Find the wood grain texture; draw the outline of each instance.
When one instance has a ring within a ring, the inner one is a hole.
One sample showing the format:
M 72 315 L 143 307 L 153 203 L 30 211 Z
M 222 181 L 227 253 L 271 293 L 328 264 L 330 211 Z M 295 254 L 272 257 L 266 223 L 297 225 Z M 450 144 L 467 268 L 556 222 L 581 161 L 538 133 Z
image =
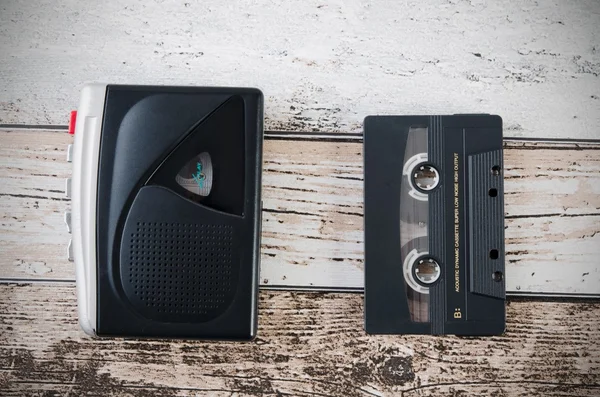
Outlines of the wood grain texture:
M 305 138 L 267 139 L 264 146 L 263 223 L 261 279 L 264 286 L 363 288 L 363 207 L 362 144 L 358 141 L 331 141 L 313 140 Z M 600 143 L 564 143 L 513 141 L 505 145 L 507 288 L 510 293 L 541 293 L 600 294 Z M 0 130 L 0 278 L 74 280 L 73 264 L 66 260 L 66 245 L 69 235 L 63 222 L 63 214 L 71 205 L 64 195 L 64 179 L 70 175 L 70 165 L 65 160 L 65 150 L 72 137 L 62 131 Z
M 376 396 L 388 395 L 431 396 L 493 395 L 500 396 L 565 396 L 598 395 L 600 387 L 600 303 L 509 302 L 507 309 L 507 331 L 503 337 L 475 338 L 412 336 L 369 336 L 362 331 L 363 311 L 362 296 L 358 294 L 260 292 L 258 339 L 249 343 L 217 343 L 158 340 L 148 341 L 113 339 L 94 340 L 83 335 L 77 324 L 75 289 L 73 285 L 26 284 L 16 285 L 0 285 L 0 394 L 4 396 L 51 395 L 145 396 L 149 394 L 163 396 L 195 396 L 210 392 L 215 395 Z
M 291 3 L 280 0 L 205 1 L 117 0 L 94 3 L 73 0 L 24 2 L 16 0 L 5 0 L 0 3 L 0 93 L 0 123 L 66 124 L 69 109 L 76 108 L 82 83 L 90 81 L 135 84 L 160 84 L 258 86 L 266 95 L 266 127 L 273 130 L 359 131 L 363 117 L 370 114 L 434 114 L 488 112 L 503 115 L 508 136 L 583 138 L 600 138 L 600 3 L 596 0 L 569 1 L 503 0 L 498 1 L 422 0 L 368 2 L 360 0 L 311 0 Z

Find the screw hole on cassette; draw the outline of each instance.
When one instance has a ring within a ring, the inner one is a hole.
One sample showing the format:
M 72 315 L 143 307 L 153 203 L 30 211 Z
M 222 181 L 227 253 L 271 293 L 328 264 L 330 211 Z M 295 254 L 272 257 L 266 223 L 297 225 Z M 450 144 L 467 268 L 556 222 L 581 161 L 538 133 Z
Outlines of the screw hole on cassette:
M 489 189 L 488 193 L 490 197 L 496 197 L 498 194 L 498 190 L 496 188 L 493 188 Z
M 499 253 L 497 249 L 492 249 L 491 251 L 490 249 L 489 257 L 492 259 L 498 259 L 499 255 Z
M 491 169 L 491 171 L 492 175 L 496 176 L 500 175 L 501 171 L 501 170 L 500 166 L 496 165 L 494 165 Z
M 427 192 L 431 191 L 436 188 L 439 184 L 440 180 L 440 176 L 438 170 L 432 165 L 423 163 L 416 166 L 412 172 L 412 180 L 413 184 L 416 188 L 422 192 Z
M 503 280 L 503 273 L 500 271 L 495 271 L 492 275 L 492 277 L 495 282 L 499 282 Z

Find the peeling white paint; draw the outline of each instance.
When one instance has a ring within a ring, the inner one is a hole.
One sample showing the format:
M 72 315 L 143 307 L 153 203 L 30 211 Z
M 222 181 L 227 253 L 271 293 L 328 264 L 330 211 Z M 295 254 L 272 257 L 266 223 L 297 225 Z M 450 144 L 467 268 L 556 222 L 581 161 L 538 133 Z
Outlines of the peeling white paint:
M 172 2 L 137 0 L 90 2 L 67 0 L 59 2 L 24 2 L 4 0 L 0 7 L 0 123 L 66 124 L 69 110 L 76 107 L 83 82 L 92 81 L 138 84 L 162 84 L 256 86 L 264 91 L 266 99 L 266 129 L 279 130 L 360 131 L 363 118 L 368 114 L 497 113 L 504 118 L 507 136 L 586 138 L 600 138 L 600 1 L 588 0 L 572 2 L 520 0 L 480 1 L 415 0 L 370 2 L 346 0 L 288 2 L 280 0 L 244 0 L 235 2 Z
M 52 272 L 52 267 L 48 266 L 46 262 L 28 262 L 24 260 L 20 259 L 14 262 L 13 264 L 16 268 L 17 272 L 21 272 L 29 275 L 33 275 L 38 276 L 47 274 Z

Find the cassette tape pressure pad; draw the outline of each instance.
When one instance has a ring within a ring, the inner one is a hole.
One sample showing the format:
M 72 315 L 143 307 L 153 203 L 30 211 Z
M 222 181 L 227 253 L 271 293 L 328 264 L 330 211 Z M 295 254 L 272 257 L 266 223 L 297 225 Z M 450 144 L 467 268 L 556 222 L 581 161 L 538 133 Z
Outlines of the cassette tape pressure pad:
M 500 117 L 489 115 L 453 115 L 449 116 L 370 116 L 365 119 L 364 132 L 365 206 L 365 329 L 370 333 L 490 335 L 503 333 L 505 324 L 504 239 L 502 121 Z

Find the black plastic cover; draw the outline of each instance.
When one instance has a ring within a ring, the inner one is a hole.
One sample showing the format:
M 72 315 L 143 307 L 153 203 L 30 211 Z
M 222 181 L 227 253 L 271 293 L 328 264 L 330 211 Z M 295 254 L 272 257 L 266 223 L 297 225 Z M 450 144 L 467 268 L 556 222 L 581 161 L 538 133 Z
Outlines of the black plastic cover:
M 111 85 L 107 89 L 100 149 L 97 207 L 97 335 L 151 337 L 234 339 L 250 339 L 256 335 L 261 209 L 261 180 L 263 125 L 263 95 L 257 89 Z M 194 194 L 177 183 L 178 172 L 201 152 L 210 155 L 212 181 L 209 195 Z

